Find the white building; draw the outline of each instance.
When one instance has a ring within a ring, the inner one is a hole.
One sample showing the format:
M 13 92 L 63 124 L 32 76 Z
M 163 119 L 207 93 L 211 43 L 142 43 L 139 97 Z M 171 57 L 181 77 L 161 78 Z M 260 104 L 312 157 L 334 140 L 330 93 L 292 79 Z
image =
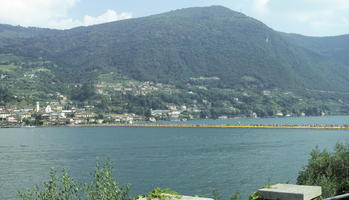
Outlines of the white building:
M 12 116 L 8 116 L 10 117 L 7 117 L 7 122 L 12 123 L 17 123 L 18 122 L 16 118 Z
M 36 112 L 39 112 L 40 110 L 40 106 L 39 102 L 36 102 Z
M 281 113 L 280 111 L 276 113 L 275 116 L 278 117 L 283 117 L 284 116 L 282 112 Z
M 51 113 L 52 111 L 52 109 L 50 105 L 48 105 L 45 109 L 45 113 Z

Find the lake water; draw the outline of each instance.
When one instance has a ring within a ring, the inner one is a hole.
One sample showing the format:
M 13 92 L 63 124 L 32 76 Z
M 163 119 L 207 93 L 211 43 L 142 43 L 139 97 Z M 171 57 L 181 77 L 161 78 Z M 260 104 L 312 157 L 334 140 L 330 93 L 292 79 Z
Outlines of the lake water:
M 40 184 L 48 178 L 49 168 L 54 167 L 59 170 L 65 168 L 76 180 L 87 181 L 94 169 L 96 158 L 111 158 L 114 164 L 117 178 L 120 182 L 132 184 L 131 195 L 145 194 L 155 187 L 169 188 L 182 194 L 209 196 L 213 189 L 217 188 L 225 199 L 238 190 L 244 197 L 265 185 L 269 183 L 288 182 L 295 183 L 298 173 L 307 162 L 310 151 L 317 146 L 331 150 L 337 142 L 349 142 L 349 130 L 333 130 L 249 129 L 193 128 L 132 128 L 110 127 L 74 128 L 56 127 L 58 128 L 38 128 L 0 129 L 0 200 L 16 199 L 16 191 L 31 188 L 36 184 Z M 349 124 L 349 116 L 287 118 L 216 120 L 193 121 L 184 123 L 204 124 L 232 124 L 240 122 L 242 124 L 335 124 L 340 125 Z

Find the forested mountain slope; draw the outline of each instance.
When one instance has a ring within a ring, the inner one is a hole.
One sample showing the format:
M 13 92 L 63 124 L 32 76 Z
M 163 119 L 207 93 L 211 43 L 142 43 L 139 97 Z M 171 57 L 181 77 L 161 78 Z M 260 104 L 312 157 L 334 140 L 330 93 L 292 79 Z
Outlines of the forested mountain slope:
M 326 37 L 314 37 L 304 36 L 296 34 L 285 34 L 286 37 L 296 43 L 296 44 L 315 52 L 328 57 L 334 59 L 347 65 L 349 65 L 349 59 L 348 55 L 349 49 L 349 35 L 345 35 Z
M 183 9 L 157 15 L 86 27 L 81 27 L 64 31 L 45 30 L 43 34 L 37 35 L 28 33 L 30 37 L 7 40 L 5 45 L 0 48 L 2 53 L 9 53 L 22 56 L 51 60 L 60 66 L 58 77 L 73 82 L 80 82 L 94 79 L 98 74 L 112 71 L 117 72 L 133 79 L 178 84 L 187 83 L 191 78 L 200 77 L 216 77 L 220 79 L 219 87 L 238 88 L 248 84 L 253 84 L 260 88 L 309 89 L 335 90 L 346 91 L 349 80 L 345 74 L 349 74 L 349 69 L 344 62 L 339 62 L 309 48 L 302 47 L 292 39 L 271 29 L 259 21 L 239 13 L 220 6 Z M 38 30 L 28 29 L 30 33 Z M 18 35 L 25 34 L 25 30 Z

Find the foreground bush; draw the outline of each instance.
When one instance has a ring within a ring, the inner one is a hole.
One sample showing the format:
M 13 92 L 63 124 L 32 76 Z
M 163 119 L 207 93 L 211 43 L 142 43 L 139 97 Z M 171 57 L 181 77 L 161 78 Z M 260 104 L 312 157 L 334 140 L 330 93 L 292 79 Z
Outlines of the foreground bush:
M 93 174 L 93 181 L 89 183 L 81 184 L 83 183 L 78 183 L 71 178 L 64 169 L 61 176 L 57 176 L 56 171 L 52 169 L 50 172 L 50 177 L 49 181 L 44 183 L 42 187 L 37 186 L 34 188 L 25 192 L 19 192 L 19 196 L 21 200 L 128 200 L 129 186 L 123 186 L 118 183 L 113 177 L 111 161 L 106 161 L 102 164 L 98 160 L 95 171 Z
M 329 152 L 325 150 L 320 150 L 317 148 L 311 152 L 311 157 L 305 167 L 299 174 L 297 180 L 297 184 L 308 185 L 317 185 L 322 187 L 323 195 L 324 197 L 328 197 L 337 195 L 347 193 L 349 192 L 349 144 L 337 144 L 335 147 L 334 152 Z

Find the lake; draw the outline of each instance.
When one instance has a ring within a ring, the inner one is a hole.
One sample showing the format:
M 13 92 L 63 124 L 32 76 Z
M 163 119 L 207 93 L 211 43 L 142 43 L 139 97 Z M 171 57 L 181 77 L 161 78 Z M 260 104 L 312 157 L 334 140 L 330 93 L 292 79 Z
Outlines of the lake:
M 209 196 L 214 188 L 219 190 L 224 199 L 228 199 L 235 191 L 239 191 L 244 197 L 269 183 L 288 182 L 295 183 L 298 173 L 307 162 L 310 151 L 317 146 L 331 150 L 336 142 L 349 142 L 349 132 L 345 130 L 247 129 L 199 128 L 134 128 L 112 127 L 83 127 L 77 128 L 59 127 L 45 128 L 0 129 L 0 199 L 16 199 L 16 191 L 31 188 L 36 184 L 40 184 L 47 179 L 50 168 L 54 167 L 58 170 L 67 169 L 71 176 L 80 181 L 88 181 L 90 176 L 94 169 L 96 158 L 110 158 L 114 164 L 116 176 L 120 182 L 132 184 L 131 195 L 138 195 L 146 193 L 156 187 L 169 188 L 185 195 L 198 195 Z M 237 123 L 246 124 L 329 124 L 340 125 L 349 124 L 349 116 L 320 117 L 247 119 L 215 120 L 192 121 L 184 123 L 203 124 L 233 124 Z

